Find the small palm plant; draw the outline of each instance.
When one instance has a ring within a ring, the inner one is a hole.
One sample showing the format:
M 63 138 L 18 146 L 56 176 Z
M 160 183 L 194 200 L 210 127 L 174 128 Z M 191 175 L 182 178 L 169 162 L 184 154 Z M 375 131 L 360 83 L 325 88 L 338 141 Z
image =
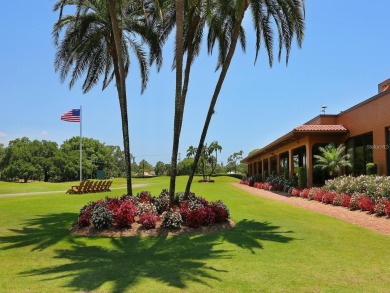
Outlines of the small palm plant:
M 316 163 L 313 167 L 325 171 L 327 171 L 330 176 L 334 177 L 338 175 L 342 167 L 352 167 L 350 160 L 351 155 L 345 152 L 346 147 L 342 144 L 337 147 L 332 143 L 324 147 L 319 147 L 319 151 L 321 152 L 321 155 L 314 155 L 315 160 L 316 158 Z

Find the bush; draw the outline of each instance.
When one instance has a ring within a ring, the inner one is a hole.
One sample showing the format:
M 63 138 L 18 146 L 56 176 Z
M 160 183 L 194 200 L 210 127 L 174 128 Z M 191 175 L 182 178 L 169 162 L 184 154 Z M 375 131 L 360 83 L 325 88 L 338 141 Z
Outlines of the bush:
M 92 211 L 95 204 L 92 201 L 81 208 L 79 214 L 78 218 L 77 225 L 81 227 L 85 227 L 90 226 L 90 223 L 92 215 Z
M 314 196 L 314 198 L 313 198 L 315 201 L 322 202 L 323 197 L 326 192 L 326 191 L 323 190 L 319 188 L 317 189 L 316 190 Z
M 384 216 L 386 213 L 386 206 L 389 201 L 385 199 L 381 198 L 376 200 L 375 203 L 374 211 L 377 216 Z
M 300 167 L 298 170 L 298 185 L 300 189 L 303 189 L 307 187 L 307 171 L 306 167 Z
M 165 211 L 169 209 L 170 204 L 170 200 L 168 191 L 167 190 L 163 190 L 159 196 L 155 198 L 154 203 L 158 213 L 161 214 Z
M 97 204 L 93 209 L 92 213 L 91 222 L 96 229 L 104 229 L 109 228 L 112 226 L 114 219 L 112 211 L 111 211 L 103 205 Z
M 150 213 L 156 215 L 158 214 L 157 209 L 153 203 L 147 202 L 139 202 L 137 206 L 137 214 L 140 216 L 145 213 Z
M 367 163 L 366 166 L 366 174 L 369 175 L 377 175 L 377 165 L 374 163 Z
M 310 190 L 311 189 L 306 188 L 300 192 L 300 197 L 303 198 L 308 198 Z
M 366 211 L 370 213 L 374 213 L 375 205 L 375 204 L 370 198 L 366 196 L 361 196 L 359 200 L 359 207 L 362 211 Z
M 173 210 L 174 209 L 169 209 L 169 210 L 162 213 L 162 226 L 168 228 L 179 228 L 181 227 L 182 219 L 179 211 Z
M 361 196 L 360 194 L 353 194 L 350 199 L 350 202 L 349 206 L 350 210 L 356 210 L 360 209 L 359 203 Z
M 343 193 L 341 196 L 341 206 L 348 208 L 350 208 L 351 196 L 347 194 Z
M 322 202 L 326 204 L 333 204 L 333 202 L 337 194 L 336 192 L 324 192 L 323 196 L 322 197 Z
M 386 210 L 385 210 L 387 218 L 388 217 L 390 217 L 390 201 L 387 201 L 386 204 Z
M 130 227 L 133 222 L 134 222 L 134 218 L 137 214 L 137 208 L 131 200 L 125 200 L 118 209 L 114 216 L 115 221 L 118 228 L 121 228 Z
M 190 212 L 187 218 L 187 226 L 193 228 L 197 228 L 203 225 L 204 222 L 206 221 L 207 213 L 206 209 L 204 207 L 202 208 L 197 209 L 190 211 Z
M 138 221 L 142 226 L 144 228 L 150 230 L 148 229 L 152 229 L 156 227 L 156 216 L 153 214 L 149 213 L 145 213 L 141 215 L 139 221 Z

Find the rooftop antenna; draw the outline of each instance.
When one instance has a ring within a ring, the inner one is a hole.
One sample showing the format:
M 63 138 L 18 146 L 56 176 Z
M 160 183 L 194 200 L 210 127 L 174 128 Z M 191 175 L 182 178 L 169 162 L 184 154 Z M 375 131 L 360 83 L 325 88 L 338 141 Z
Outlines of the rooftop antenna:
M 327 107 L 326 105 L 325 105 L 322 106 L 322 111 L 320 112 L 323 112 L 324 115 Z

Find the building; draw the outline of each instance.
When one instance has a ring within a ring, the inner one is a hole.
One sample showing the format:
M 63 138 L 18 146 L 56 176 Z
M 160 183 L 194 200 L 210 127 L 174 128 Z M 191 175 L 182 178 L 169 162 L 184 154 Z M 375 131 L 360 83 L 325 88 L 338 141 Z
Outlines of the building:
M 345 173 L 356 175 L 366 174 L 366 164 L 372 162 L 376 164 L 379 175 L 390 175 L 390 78 L 378 85 L 378 94 L 336 115 L 321 114 L 304 124 L 294 128 L 286 134 L 244 158 L 241 163 L 247 163 L 249 176 L 260 176 L 265 179 L 269 174 L 285 175 L 291 177 L 297 174 L 297 167 L 306 167 L 308 182 L 308 186 L 322 185 L 327 178 L 325 173 L 317 169 L 312 169 L 315 164 L 313 155 L 320 154 L 318 147 L 332 143 L 336 145 L 345 144 L 352 155 L 352 168 L 348 168 Z

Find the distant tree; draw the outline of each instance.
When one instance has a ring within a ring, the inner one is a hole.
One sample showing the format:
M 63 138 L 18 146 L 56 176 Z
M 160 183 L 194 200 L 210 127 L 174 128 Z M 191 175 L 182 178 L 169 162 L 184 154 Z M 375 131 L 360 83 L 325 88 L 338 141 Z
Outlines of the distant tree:
M 31 179 L 40 180 L 43 173 L 42 169 L 38 163 L 40 158 L 37 157 L 37 143 L 32 143 L 27 137 L 23 137 L 10 141 L 8 146 L 5 150 L 1 163 L 3 169 L 2 176 L 8 180 L 21 179 L 25 182 Z
M 0 180 L 2 179 L 1 175 L 2 169 L 2 163 L 1 163 L 5 154 L 5 151 L 4 144 L 1 144 L 0 142 Z
M 145 172 L 149 172 L 153 171 L 153 167 L 150 163 L 143 159 L 143 160 L 140 161 L 138 167 L 139 165 L 139 173 L 143 174 L 141 175 L 143 176 Z
M 189 175 L 191 168 L 192 164 L 194 160 L 193 158 L 186 158 L 182 160 L 181 160 L 178 165 L 177 169 L 177 175 Z
M 320 155 L 314 155 L 315 161 L 314 168 L 323 170 L 327 172 L 332 177 L 337 176 L 343 167 L 352 167 L 350 160 L 350 154 L 345 152 L 346 148 L 345 145 L 341 144 L 337 147 L 332 143 L 324 147 L 319 147 Z
M 155 166 L 154 169 L 155 173 L 157 176 L 164 175 L 165 175 L 167 171 L 166 166 L 167 168 L 166 164 L 161 161 L 158 161 Z
M 242 160 L 243 158 L 243 152 L 242 150 L 234 153 L 228 157 L 227 161 L 228 165 L 230 165 L 234 167 L 234 172 L 237 173 L 237 170 L 238 162 Z

